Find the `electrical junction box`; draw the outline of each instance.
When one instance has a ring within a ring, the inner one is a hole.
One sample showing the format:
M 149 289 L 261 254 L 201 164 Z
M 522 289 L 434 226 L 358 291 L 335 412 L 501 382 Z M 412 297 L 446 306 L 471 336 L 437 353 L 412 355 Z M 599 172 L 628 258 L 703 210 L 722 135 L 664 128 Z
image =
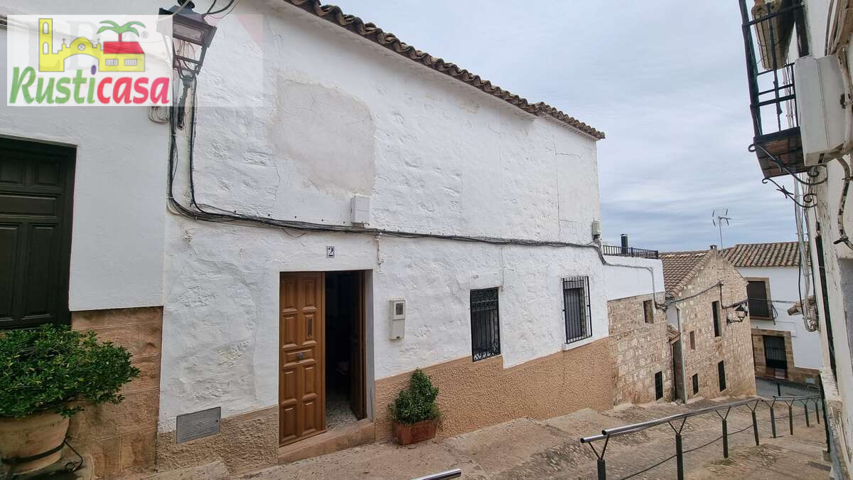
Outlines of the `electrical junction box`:
M 805 166 L 812 166 L 841 156 L 846 134 L 846 108 L 853 108 L 845 92 L 840 62 L 835 56 L 816 57 L 806 56 L 796 60 L 794 66 L 794 81 L 799 122 Z
M 351 204 L 351 222 L 354 224 L 365 225 L 370 223 L 370 197 L 362 195 L 354 195 Z
M 404 338 L 405 332 L 406 308 L 406 301 L 403 299 L 393 299 L 389 301 L 390 323 L 389 337 L 391 340 L 395 340 Z

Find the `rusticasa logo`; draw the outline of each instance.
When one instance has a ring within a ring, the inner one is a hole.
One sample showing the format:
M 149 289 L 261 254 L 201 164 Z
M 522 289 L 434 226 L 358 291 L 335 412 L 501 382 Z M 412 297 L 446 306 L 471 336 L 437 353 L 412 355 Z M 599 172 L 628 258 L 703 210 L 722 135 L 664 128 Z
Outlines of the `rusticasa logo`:
M 161 106 L 171 105 L 172 44 L 170 16 L 115 16 L 107 19 L 91 16 L 61 15 L 21 16 L 13 15 L 8 17 L 9 40 L 7 50 L 7 103 L 13 106 Z

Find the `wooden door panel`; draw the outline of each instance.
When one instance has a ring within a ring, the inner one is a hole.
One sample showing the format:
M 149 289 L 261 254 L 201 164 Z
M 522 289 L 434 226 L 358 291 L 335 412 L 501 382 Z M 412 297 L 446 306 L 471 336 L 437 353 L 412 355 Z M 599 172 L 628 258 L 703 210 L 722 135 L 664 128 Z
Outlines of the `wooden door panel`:
M 13 301 L 16 267 L 17 252 L 19 247 L 21 234 L 20 224 L 6 224 L 0 226 L 0 325 L 4 322 L 11 322 L 13 318 L 12 308 L 14 303 Z
M 64 323 L 68 321 L 68 275 L 70 260 L 70 240 L 73 191 L 74 149 L 0 138 L 0 328 L 28 327 L 44 323 Z
M 281 275 L 280 304 L 280 445 L 288 444 L 325 430 L 324 317 L 324 273 L 283 274 Z

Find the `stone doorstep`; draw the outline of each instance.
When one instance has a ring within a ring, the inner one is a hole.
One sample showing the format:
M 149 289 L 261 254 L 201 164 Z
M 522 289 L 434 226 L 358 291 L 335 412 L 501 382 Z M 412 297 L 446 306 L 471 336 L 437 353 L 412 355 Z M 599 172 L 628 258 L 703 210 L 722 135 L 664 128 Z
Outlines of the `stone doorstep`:
M 305 459 L 324 455 L 371 443 L 375 440 L 375 423 L 367 418 L 353 424 L 325 432 L 307 439 L 288 445 L 279 448 L 278 455 L 278 463 L 283 464 Z

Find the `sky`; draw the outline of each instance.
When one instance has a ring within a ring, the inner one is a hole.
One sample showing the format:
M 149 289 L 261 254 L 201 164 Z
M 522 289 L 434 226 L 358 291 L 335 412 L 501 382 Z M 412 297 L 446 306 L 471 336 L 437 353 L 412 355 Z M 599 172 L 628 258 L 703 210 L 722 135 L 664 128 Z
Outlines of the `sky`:
M 345 13 L 356 15 L 424 51 L 457 64 L 533 102 L 544 101 L 606 133 L 607 138 L 598 143 L 599 175 L 604 241 L 618 245 L 620 233 L 628 234 L 632 246 L 663 251 L 705 249 L 720 242 L 718 229 L 712 223 L 712 212 L 727 209 L 731 224 L 723 229 L 723 244 L 796 240 L 792 203 L 763 180 L 756 157 L 747 151 L 752 135 L 740 14 L 736 0 L 692 2 L 661 0 L 646 2 L 603 2 L 599 0 L 335 0 Z

